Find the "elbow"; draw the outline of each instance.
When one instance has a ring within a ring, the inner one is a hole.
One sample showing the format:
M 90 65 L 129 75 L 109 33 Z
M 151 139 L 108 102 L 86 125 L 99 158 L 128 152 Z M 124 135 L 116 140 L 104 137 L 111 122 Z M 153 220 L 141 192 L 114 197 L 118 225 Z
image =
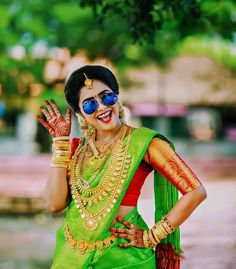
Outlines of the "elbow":
M 58 213 L 65 209 L 66 207 L 66 205 L 61 206 L 63 205 L 49 204 L 47 204 L 47 202 L 45 207 L 48 212 L 53 213 Z
M 202 186 L 200 186 L 196 189 L 199 203 L 203 202 L 207 197 L 207 193 L 205 188 L 201 185 Z
M 65 209 L 67 207 L 68 203 L 64 203 L 61 201 L 57 201 L 50 199 L 48 199 L 48 197 L 43 196 L 43 198 L 45 202 L 45 208 L 48 212 L 53 213 L 58 213 Z
M 46 206 L 47 211 L 51 213 L 58 213 L 62 211 L 63 210 L 59 208 L 54 206 Z

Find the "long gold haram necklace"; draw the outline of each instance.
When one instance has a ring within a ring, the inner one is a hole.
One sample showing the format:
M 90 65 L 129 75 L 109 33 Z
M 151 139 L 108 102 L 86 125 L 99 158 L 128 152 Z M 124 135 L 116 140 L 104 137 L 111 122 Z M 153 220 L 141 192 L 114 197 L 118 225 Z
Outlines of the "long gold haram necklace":
M 84 157 L 80 159 L 81 166 L 80 164 L 79 167 L 79 171 L 80 181 L 84 188 L 88 189 L 94 180 L 96 179 L 100 172 L 104 167 L 107 160 L 107 156 L 109 155 L 105 156 L 105 155 L 98 159 L 96 160 L 100 162 L 98 162 L 97 167 L 92 173 L 90 176 L 88 174 L 89 179 L 87 180 L 85 179 L 83 175 L 85 174 L 84 171 L 87 170 L 88 172 L 88 169 L 85 169 L 86 155 L 87 150 L 88 152 L 88 145 L 87 143 L 84 147 L 83 152 L 81 155 Z M 80 187 L 77 183 L 77 188 L 81 189 L 80 188 Z M 92 163 L 93 165 L 94 163 L 94 162 Z M 90 165 L 91 168 L 91 163 Z
M 78 175 L 77 178 L 76 184 L 77 188 L 79 191 L 87 196 L 95 195 L 97 196 L 93 198 L 95 199 L 90 199 L 84 198 L 86 203 L 90 205 L 94 202 L 97 203 L 103 196 L 107 196 L 106 190 L 106 188 L 109 192 L 112 185 L 111 181 L 109 184 L 110 178 L 105 175 L 99 183 L 95 188 L 86 188 L 82 183 L 83 176 L 82 171 L 83 161 L 85 157 L 84 155 L 83 157 L 83 151 L 82 149 L 78 152 L 77 156 L 78 160 L 76 164 L 76 167 L 74 167 L 75 171 L 75 174 Z M 126 125 L 122 125 L 122 129 L 119 133 L 119 139 L 118 144 L 119 142 L 124 140 L 126 134 L 131 131 L 129 127 Z M 114 154 L 113 149 L 109 154 L 103 155 L 104 160 L 104 164 L 103 161 L 98 169 L 100 173 L 101 171 L 110 156 L 110 159 L 112 155 L 112 158 Z
M 76 188 L 76 183 L 78 179 L 78 174 L 76 170 L 77 157 L 80 150 L 74 156 L 72 163 L 71 180 L 70 180 L 72 196 L 79 211 L 81 216 L 84 220 L 84 227 L 89 230 L 93 230 L 97 229 L 100 220 L 105 217 L 109 214 L 116 203 L 121 191 L 130 166 L 131 160 L 131 156 L 128 152 L 128 148 L 130 143 L 131 135 L 131 128 L 127 128 L 128 137 L 126 144 L 124 139 L 119 139 L 112 150 L 111 154 L 113 155 L 111 157 L 108 161 L 108 167 L 103 177 L 98 185 L 94 188 L 81 191 Z M 102 207 L 96 212 L 92 213 L 88 211 L 88 206 L 98 202 L 105 199 L 107 200 Z M 109 184 L 104 184 L 105 181 Z M 90 195 L 88 197 L 83 195 Z

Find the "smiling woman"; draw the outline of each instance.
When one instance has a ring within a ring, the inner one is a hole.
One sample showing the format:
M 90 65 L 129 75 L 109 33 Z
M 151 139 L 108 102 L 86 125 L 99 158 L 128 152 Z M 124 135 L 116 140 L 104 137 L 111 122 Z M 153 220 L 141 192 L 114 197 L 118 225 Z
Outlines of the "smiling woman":
M 86 269 L 93 268 L 97 269 L 140 268 L 179 269 L 181 253 L 179 241 L 179 231 L 178 227 L 207 196 L 204 188 L 196 176 L 175 151 L 172 143 L 161 134 L 146 128 L 135 129 L 124 122 L 124 112 L 118 98 L 119 87 L 115 77 L 110 70 L 102 66 L 90 65 L 81 68 L 72 73 L 65 87 L 65 96 L 69 105 L 80 119 L 81 129 L 85 132 L 82 137 L 69 140 L 71 125 L 71 110 L 67 109 L 66 118 L 63 117 L 54 101 L 45 101 L 46 109 L 42 105 L 41 110 L 47 119 L 38 116 L 38 120 L 47 128 L 53 138 L 51 171 L 45 188 L 44 197 L 49 211 L 58 212 L 67 207 L 67 211 L 65 221 L 57 233 L 57 240 L 52 269 L 82 268 Z M 157 222 L 150 230 L 137 210 L 137 204 L 142 186 L 147 176 L 154 169 L 154 182 L 156 210 L 155 218 Z M 182 197 L 178 201 L 178 190 L 182 193 Z

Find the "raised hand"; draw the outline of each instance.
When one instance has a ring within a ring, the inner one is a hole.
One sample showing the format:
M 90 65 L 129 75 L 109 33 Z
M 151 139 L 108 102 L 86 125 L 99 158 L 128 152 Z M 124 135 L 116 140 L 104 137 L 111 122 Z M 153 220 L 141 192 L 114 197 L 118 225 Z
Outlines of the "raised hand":
M 126 228 L 110 228 L 111 234 L 117 237 L 124 238 L 125 238 L 130 241 L 126 244 L 119 244 L 120 247 L 124 247 L 125 248 L 134 246 L 137 247 L 144 248 L 143 237 L 143 230 L 139 227 L 134 227 L 129 221 L 125 220 L 118 216 L 116 219 L 119 222 L 123 224 Z
M 64 118 L 56 104 L 54 100 L 51 99 L 49 104 L 49 101 L 45 101 L 46 109 L 42 106 L 41 105 L 40 109 L 47 119 L 45 121 L 41 116 L 37 116 L 37 120 L 46 128 L 47 128 L 50 134 L 53 138 L 63 136 L 68 136 L 70 135 L 71 127 L 71 109 L 69 108 L 67 109 L 66 114 L 66 118 Z

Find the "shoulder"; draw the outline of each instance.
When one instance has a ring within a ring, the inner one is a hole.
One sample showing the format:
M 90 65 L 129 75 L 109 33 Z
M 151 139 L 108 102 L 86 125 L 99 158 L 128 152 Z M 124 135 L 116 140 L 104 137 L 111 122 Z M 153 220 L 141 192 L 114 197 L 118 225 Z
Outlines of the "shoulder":
M 159 137 L 154 137 L 151 141 L 148 147 L 143 159 L 148 163 L 150 163 L 153 158 L 156 158 L 161 159 L 164 157 L 171 156 L 175 153 L 173 149 L 168 141 L 163 139 Z
M 149 145 L 149 147 L 154 147 L 152 146 L 157 147 L 161 147 L 162 149 L 162 147 L 166 148 L 170 147 L 170 143 L 166 140 L 163 139 L 159 137 L 154 137 L 151 141 Z

